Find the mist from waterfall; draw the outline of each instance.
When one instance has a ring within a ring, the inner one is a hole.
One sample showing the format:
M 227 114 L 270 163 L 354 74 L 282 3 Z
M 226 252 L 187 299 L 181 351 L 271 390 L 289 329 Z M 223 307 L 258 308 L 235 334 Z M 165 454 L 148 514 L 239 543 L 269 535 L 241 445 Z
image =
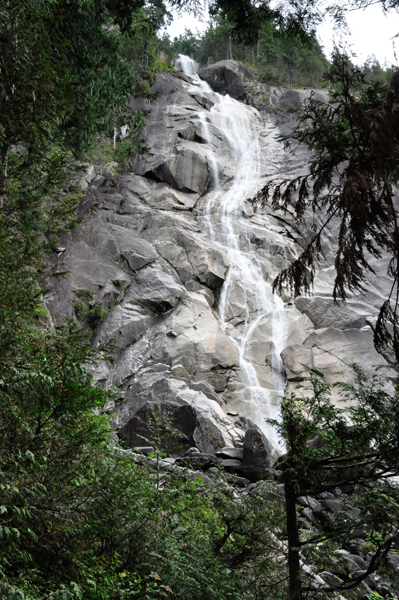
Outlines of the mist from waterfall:
M 233 160 L 234 178 L 221 188 L 217 158 L 210 147 L 208 155 L 212 172 L 211 185 L 212 191 L 208 192 L 204 220 L 211 240 L 226 252 L 230 266 L 219 298 L 219 316 L 221 327 L 234 343 L 238 351 L 243 386 L 242 401 L 246 403 L 246 416 L 260 426 L 272 443 L 279 444 L 275 430 L 264 421 L 268 418 L 280 419 L 280 398 L 284 393 L 286 382 L 282 361 L 280 355 L 286 344 L 288 329 L 284 302 L 277 294 L 273 294 L 272 287 L 261 261 L 256 254 L 248 231 L 243 230 L 244 219 L 241 218 L 246 200 L 254 195 L 265 184 L 262 178 L 270 167 L 268 157 L 273 164 L 272 149 L 269 156 L 264 156 L 259 141 L 262 135 L 268 134 L 259 112 L 255 109 L 226 96 L 215 94 L 207 83 L 199 80 L 196 63 L 188 57 L 180 56 L 179 61 L 184 73 L 188 76 L 207 93 L 211 93 L 215 102 L 210 110 L 198 113 L 205 142 L 209 144 L 210 136 L 210 127 L 214 127 L 221 132 Z M 250 348 L 253 335 L 266 320 L 271 326 L 271 352 L 269 357 L 270 377 L 266 386 L 261 384 L 257 366 L 251 358 Z M 232 307 L 238 288 L 244 296 L 244 309 L 240 322 L 234 322 Z M 274 137 L 269 135 L 272 148 L 277 145 Z

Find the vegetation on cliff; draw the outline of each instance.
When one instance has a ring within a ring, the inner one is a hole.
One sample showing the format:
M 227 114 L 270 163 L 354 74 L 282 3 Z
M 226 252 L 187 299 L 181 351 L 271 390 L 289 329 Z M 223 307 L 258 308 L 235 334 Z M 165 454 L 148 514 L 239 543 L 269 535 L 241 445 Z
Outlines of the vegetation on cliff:
M 211 22 L 208 28 L 203 34 L 197 34 L 187 31 L 174 40 L 172 48 L 175 52 L 192 56 L 200 64 L 207 64 L 208 60 L 212 63 L 222 60 L 233 59 L 245 64 L 257 75 L 258 79 L 264 83 L 271 85 L 302 87 L 321 87 L 324 73 L 328 67 L 328 62 L 314 34 L 306 43 L 300 37 L 282 35 L 272 22 L 262 23 L 257 39 L 250 44 L 232 38 L 231 27 L 228 21 L 219 19 Z
M 160 474 L 158 450 L 151 461 L 140 461 L 114 442 L 106 414 L 111 394 L 93 386 L 87 368 L 96 359 L 85 332 L 70 323 L 55 328 L 42 304 L 44 271 L 43 252 L 47 243 L 54 250 L 57 230 L 76 207 L 76 192 L 70 184 L 70 175 L 101 133 L 110 135 L 119 125 L 128 123 L 133 131 L 140 126 L 140 116 L 130 113 L 125 104 L 133 89 L 145 94 L 152 70 L 166 67 L 156 51 L 168 42 L 157 40 L 155 33 L 168 14 L 163 1 L 117 0 L 0 0 L 0 474 L 0 596 L 12 600 L 104 600 L 177 598 L 182 600 L 286 598 L 289 593 L 286 549 L 280 540 L 287 535 L 283 497 L 272 483 L 263 482 L 250 494 L 238 494 L 220 474 L 206 483 L 181 472 Z M 360 407 L 358 427 L 353 436 L 339 412 L 332 413 L 328 401 L 319 415 L 312 409 L 307 419 L 286 401 L 286 420 L 280 431 L 294 452 L 280 465 L 284 485 L 308 494 L 322 491 L 302 485 L 311 467 L 316 478 L 320 475 L 320 463 L 333 462 L 345 440 L 346 479 L 359 486 L 360 513 L 352 513 L 352 523 L 371 521 L 368 549 L 379 555 L 373 564 L 384 572 L 386 551 L 397 543 L 397 491 L 391 484 L 374 484 L 381 474 L 379 459 L 395 473 L 396 464 L 388 461 L 393 435 L 397 435 L 397 400 L 369 393 Z M 305 83 L 322 69 L 323 59 L 319 48 L 307 51 L 307 46 L 275 38 L 271 23 L 283 25 L 282 16 L 264 3 L 218 1 L 213 3 L 215 14 L 226 14 L 237 40 L 245 42 L 257 31 L 258 37 L 254 66 L 260 69 L 291 63 Z M 312 559 L 316 569 L 325 567 L 325 555 L 350 539 L 347 527 L 323 536 L 325 552 Z M 301 39 L 310 39 L 312 20 L 286 18 L 286 33 L 300 35 L 297 24 L 307 23 Z M 316 432 L 324 442 L 315 454 L 306 453 L 306 440 Z M 206 34 L 214 49 L 226 33 L 221 25 Z M 240 42 L 229 46 L 238 58 L 252 58 L 247 46 Z M 370 477 L 365 478 L 363 446 L 373 449 Z M 298 586 L 291 589 L 291 599 L 299 598 Z M 380 502 L 384 511 L 373 512 L 373 503 Z M 396 425 L 394 431 L 385 427 L 388 418 Z M 376 85 L 373 102 L 382 102 Z M 372 400 L 377 400 L 372 413 L 366 410 Z M 294 539 L 287 553 L 297 552 Z M 290 580 L 298 583 L 298 567 Z M 284 54 L 295 54 L 284 63 Z

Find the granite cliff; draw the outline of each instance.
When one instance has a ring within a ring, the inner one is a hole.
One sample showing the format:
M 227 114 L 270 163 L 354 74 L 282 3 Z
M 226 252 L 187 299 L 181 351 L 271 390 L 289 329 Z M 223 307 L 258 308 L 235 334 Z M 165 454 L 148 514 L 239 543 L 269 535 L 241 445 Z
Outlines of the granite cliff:
M 334 245 L 334 226 L 325 239 L 325 262 L 321 264 L 312 296 L 295 299 L 273 295 L 271 287 L 274 278 L 300 251 L 312 231 L 313 216 L 309 215 L 300 231 L 291 213 L 258 208 L 251 200 L 268 179 L 295 174 L 304 168 L 310 158 L 303 149 L 292 155 L 285 152 L 278 135 L 293 126 L 294 115 L 286 107 L 299 106 L 310 92 L 269 88 L 266 102 L 264 93 L 239 64 L 227 60 L 202 70 L 200 80 L 190 59 L 182 58 L 176 74 L 160 72 L 151 90 L 159 96 L 151 105 L 140 99 L 132 100 L 131 108 L 144 110 L 147 125 L 144 131 L 148 152 L 133 157 L 131 173 L 120 176 L 88 174 L 87 189 L 79 208 L 79 225 L 62 235 L 62 251 L 49 258 L 47 306 L 56 324 L 68 317 L 94 329 L 93 342 L 100 356 L 93 375 L 97 385 L 116 388 L 115 400 L 106 408 L 112 415 L 116 433 L 132 447 L 145 445 L 142 438 L 151 439 L 149 420 L 154 416 L 179 426 L 179 442 L 211 455 L 225 447 L 256 447 L 259 443 L 272 453 L 267 440 L 277 447 L 277 437 L 265 420 L 279 415 L 279 397 L 310 369 L 328 383 L 351 380 L 353 361 L 369 372 L 384 360 L 373 349 L 372 326 L 389 285 L 384 258 L 376 268 L 381 277 L 371 276 L 366 294 L 350 298 L 346 304 L 334 305 L 331 294 L 334 271 L 330 261 Z

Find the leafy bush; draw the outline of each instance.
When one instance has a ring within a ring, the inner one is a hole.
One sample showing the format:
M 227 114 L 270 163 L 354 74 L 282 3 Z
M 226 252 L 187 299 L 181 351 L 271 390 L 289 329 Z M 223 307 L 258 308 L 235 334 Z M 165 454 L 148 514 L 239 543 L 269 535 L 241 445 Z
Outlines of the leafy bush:
M 76 290 L 75 295 L 79 298 L 73 304 L 76 316 L 82 323 L 88 326 L 92 329 L 96 329 L 99 324 L 104 321 L 107 313 L 104 310 L 101 305 L 95 304 L 94 295 L 90 290 Z

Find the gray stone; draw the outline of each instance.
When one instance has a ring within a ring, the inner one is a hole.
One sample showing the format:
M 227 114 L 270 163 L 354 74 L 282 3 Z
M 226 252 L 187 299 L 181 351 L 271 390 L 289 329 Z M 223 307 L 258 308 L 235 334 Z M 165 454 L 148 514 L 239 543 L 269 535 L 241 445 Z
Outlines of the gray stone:
M 316 518 L 310 508 L 305 508 L 301 511 L 300 515 L 302 518 L 313 524 L 316 522 Z
M 246 431 L 243 444 L 243 457 L 242 472 L 252 481 L 268 477 L 267 471 L 271 466 L 271 461 L 272 449 L 267 439 L 257 426 L 253 426 Z
M 356 586 L 356 587 L 351 590 L 351 596 L 357 600 L 367 600 L 368 597 L 372 592 L 371 588 L 363 581 Z
M 253 75 L 245 65 L 233 60 L 225 60 L 216 63 L 207 67 L 200 69 L 198 75 L 204 80 L 217 92 L 229 94 L 234 99 L 244 101 L 247 97 L 244 82 L 244 77 L 252 79 Z
M 203 94 L 191 94 L 179 91 L 172 105 L 168 98 L 162 98 L 154 103 L 143 134 L 147 141 L 149 152 L 144 156 L 139 153 L 133 159 L 132 166 L 135 173 L 163 182 L 182 192 L 201 194 L 207 190 L 213 176 L 213 166 L 214 159 L 210 154 L 220 143 L 220 133 L 212 130 L 212 140 L 207 140 L 204 136 L 204 127 L 197 113 L 204 110 L 202 100 Z M 163 92 L 167 96 L 176 87 L 181 87 L 181 80 L 177 77 L 170 74 L 165 75 L 159 74 L 153 90 L 155 90 L 158 81 Z M 217 156 L 218 168 L 222 176 L 225 172 L 229 178 L 233 175 L 229 158 L 219 152 Z
M 368 325 L 368 319 L 370 315 L 370 306 L 365 302 L 348 300 L 346 304 L 336 304 L 332 298 L 315 295 L 310 298 L 299 297 L 295 300 L 295 304 L 300 311 L 306 313 L 318 329 L 329 327 L 333 327 L 341 329 L 349 329 L 353 328 L 360 329 Z
M 221 405 L 222 403 L 217 393 L 215 392 L 207 381 L 195 381 L 190 384 L 190 386 L 193 390 L 202 392 L 202 393 L 210 399 L 215 401 L 219 404 Z
M 330 510 L 335 512 L 338 511 L 342 510 L 343 506 L 342 502 L 335 500 L 327 499 L 325 502 L 325 504 Z
M 383 584 L 385 585 L 381 585 L 380 592 L 383 597 L 384 597 L 388 596 L 392 598 L 394 595 L 394 593 L 392 589 L 389 585 Z
M 329 586 L 334 587 L 338 587 L 342 584 L 342 580 L 334 574 L 329 572 L 324 571 L 320 573 L 320 575 L 321 579 L 325 581 Z
M 244 427 L 278 414 L 280 384 L 276 387 L 276 376 L 282 378 L 275 345 L 276 320 L 272 310 L 261 317 L 257 286 L 246 285 L 235 271 L 233 255 L 224 251 L 225 223 L 212 217 L 219 208 L 220 196 L 229 189 L 237 168 L 237 157 L 219 114 L 220 95 L 206 92 L 189 77 L 165 72 L 158 74 L 151 91 L 158 96 L 150 103 L 144 99 L 131 99 L 130 108 L 143 110 L 146 120 L 145 137 L 149 153 L 137 153 L 132 160 L 133 174 L 102 177 L 86 173 L 87 192 L 80 203 L 77 216 L 80 224 L 61 235 L 58 251 L 49 258 L 46 305 L 56 326 L 68 318 L 77 319 L 74 306 L 79 292 L 87 290 L 94 305 L 100 305 L 107 316 L 93 334 L 93 345 L 98 351 L 98 366 L 90 368 L 95 382 L 105 388 L 118 388 L 118 400 L 105 408 L 112 413 L 112 426 L 129 437 L 134 428 L 128 425 L 135 419 L 140 432 L 153 437 L 145 417 L 152 413 L 147 407 L 158 405 L 174 418 L 184 410 L 195 425 L 184 434 L 186 446 L 199 447 L 204 453 L 229 447 L 237 448 L 243 443 Z M 391 281 L 383 273 L 388 263 L 385 255 L 373 264 L 377 269 L 364 296 L 350 296 L 347 305 L 333 305 L 331 295 L 335 269 L 331 266 L 337 229 L 333 223 L 324 240 L 325 262 L 320 263 L 313 295 L 295 301 L 283 293 L 285 340 L 280 343 L 288 381 L 288 392 L 292 391 L 298 379 L 311 369 L 327 382 L 353 381 L 349 364 L 359 362 L 369 374 L 380 357 L 373 352 L 371 328 Z M 246 200 L 231 216 L 231 225 L 242 248 L 252 251 L 265 281 L 272 281 L 281 268 L 287 267 L 313 235 L 313 215 L 307 210 L 300 232 L 291 212 L 261 208 Z M 275 87 L 265 88 L 253 79 L 245 67 L 229 60 L 209 67 L 222 91 L 260 105 L 268 94 L 264 109 L 280 105 L 279 130 L 288 134 L 294 120 L 284 112 L 291 104 L 301 108 L 310 91 L 285 90 Z M 300 148 L 293 157 L 283 153 L 276 139 L 276 117 L 263 118 L 252 108 L 244 109 L 257 120 L 261 171 L 286 176 L 302 171 L 310 156 Z M 243 450 L 242 474 L 253 480 L 263 476 L 272 461 L 272 449 L 258 430 L 256 443 L 249 432 Z M 249 331 L 243 358 L 251 362 L 267 401 L 255 404 L 249 400 L 252 394 L 237 346 Z M 232 291 L 225 304 L 225 324 L 221 328 L 219 312 L 227 279 Z M 221 188 L 215 196 L 211 190 L 217 169 Z M 143 440 L 132 435 L 132 444 L 143 445 Z M 210 219 L 216 235 L 210 235 Z M 231 109 L 237 102 L 228 100 Z M 256 328 L 247 329 L 256 320 Z
M 373 344 L 373 331 L 368 327 L 357 329 L 349 329 L 342 331 L 332 327 L 316 331 L 309 336 L 302 345 L 296 345 L 285 348 L 281 355 L 287 371 L 287 376 L 290 381 L 297 381 L 301 377 L 309 375 L 309 369 L 323 378 L 327 383 L 332 384 L 341 381 L 356 383 L 356 376 L 351 366 L 355 362 L 361 365 L 366 375 L 372 375 L 376 366 L 386 364 L 384 359 L 375 350 Z M 338 402 L 341 396 L 338 388 L 332 388 L 332 399 Z
M 135 298 L 140 304 L 156 311 L 156 312 L 163 313 L 173 308 L 186 293 L 184 287 L 178 283 L 158 266 L 144 268 L 137 274 L 133 280 L 128 292 L 127 298 Z
M 322 498 L 324 500 L 331 499 L 329 500 L 334 500 L 334 495 L 330 492 L 325 491 L 320 494 L 320 498 Z
M 246 478 L 230 474 L 228 478 L 228 481 L 238 486 L 239 487 L 244 488 L 250 484 L 250 481 Z
M 121 255 L 127 262 L 132 271 L 136 271 L 153 262 L 157 259 L 157 254 L 152 245 L 138 236 L 135 232 L 127 230 L 126 228 L 114 225 L 110 227 L 113 238 L 117 241 Z
M 96 177 L 97 175 L 97 167 L 92 164 L 86 163 L 82 165 L 85 169 L 84 173 L 79 175 L 81 176 L 73 179 L 78 180 L 78 183 L 82 190 L 86 190 Z
M 307 520 L 303 518 L 299 517 L 298 518 L 298 529 L 302 529 L 305 530 L 310 531 L 313 529 L 311 523 Z
M 317 518 L 323 525 L 329 520 L 329 516 L 326 511 L 322 510 L 314 510 L 313 513 Z
M 218 457 L 225 459 L 229 459 L 229 458 L 238 460 L 242 461 L 243 459 L 243 449 L 241 448 L 227 447 L 221 449 L 216 453 Z
M 325 103 L 328 102 L 328 97 L 326 93 L 322 91 L 318 90 L 306 90 L 288 89 L 283 93 L 279 99 L 279 107 L 284 110 L 288 110 L 292 107 L 299 111 L 303 110 L 303 107 L 305 100 L 310 98 L 310 97 L 313 92 L 313 98 L 318 101 Z
M 349 573 L 353 573 L 358 570 L 362 570 L 366 568 L 366 564 L 364 560 L 359 556 L 353 554 L 349 554 L 342 557 L 341 561 L 345 566 L 347 569 Z
M 399 557 L 397 554 L 389 553 L 388 552 L 387 559 L 387 560 L 391 567 L 392 567 L 397 570 L 399 570 Z
M 238 470 L 236 469 L 241 469 L 243 463 L 239 460 L 231 459 L 222 459 L 220 463 L 221 466 L 228 471 L 232 471 L 234 472 Z
M 131 447 L 136 447 L 138 442 L 142 440 L 157 441 L 160 447 L 178 454 L 182 452 L 181 448 L 187 448 L 187 446 L 196 446 L 205 453 L 209 450 L 213 455 L 213 449 L 202 432 L 195 410 L 187 404 L 180 405 L 176 403 L 168 402 L 159 403 L 147 402 L 118 432 L 118 436 Z M 153 425 L 154 421 L 158 423 L 159 433 Z
M 297 497 L 297 503 L 302 506 L 307 507 L 308 507 L 313 510 L 319 510 L 321 509 L 321 505 L 317 500 L 310 496 L 299 496 L 301 497 Z
M 363 570 L 367 568 L 366 562 L 365 562 L 363 558 L 356 554 L 351 554 L 347 556 L 347 559 L 350 560 L 356 564 L 357 564 L 358 568 Z
M 110 176 L 114 176 L 117 168 L 118 167 L 118 163 L 114 161 L 110 161 L 112 162 L 107 163 L 102 170 L 102 175 Z
M 204 470 L 208 468 L 217 463 L 218 463 L 218 459 L 216 458 L 214 454 L 194 453 L 188 456 L 186 452 L 184 456 L 176 459 L 176 464 L 180 464 L 188 466 L 192 465 L 195 466 L 201 465 Z
M 378 584 L 375 579 L 371 576 L 368 576 L 364 577 L 364 574 L 365 576 L 367 572 L 366 568 L 362 570 L 360 569 L 351 573 L 353 579 L 357 578 L 358 577 L 363 577 L 365 578 L 361 582 L 368 586 L 371 590 L 377 590 L 378 586 Z
M 177 459 L 171 457 L 167 457 L 162 459 L 162 463 L 166 465 L 167 466 L 173 465 L 175 464 Z
M 152 446 L 135 446 L 137 447 L 133 447 L 133 451 L 137 453 L 147 455 L 151 453 L 155 452 L 155 448 Z
M 330 572 L 339 577 L 343 580 L 347 578 L 347 572 L 345 568 L 339 564 L 332 564 L 334 565 L 329 565 L 329 568 Z
M 201 452 L 195 447 L 190 447 L 183 455 L 183 457 L 188 457 L 195 456 L 201 454 Z

